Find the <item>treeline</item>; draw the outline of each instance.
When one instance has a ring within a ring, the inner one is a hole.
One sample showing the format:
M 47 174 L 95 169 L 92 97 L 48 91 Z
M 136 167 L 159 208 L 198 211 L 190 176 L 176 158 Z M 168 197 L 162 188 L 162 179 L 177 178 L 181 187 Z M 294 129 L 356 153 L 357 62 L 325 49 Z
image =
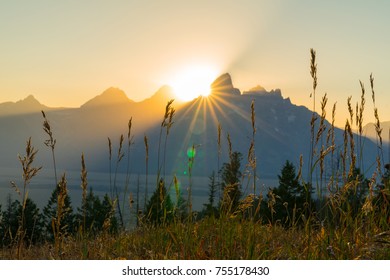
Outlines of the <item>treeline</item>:
M 58 206 L 57 202 L 59 189 L 58 186 L 52 193 L 45 207 L 41 211 L 33 200 L 29 198 L 26 199 L 24 207 L 19 200 L 12 200 L 11 195 L 8 195 L 6 204 L 4 208 L 0 205 L 0 247 L 11 247 L 16 245 L 20 229 L 22 216 L 22 212 L 24 212 L 23 227 L 24 232 L 23 237 L 25 245 L 32 245 L 47 242 L 54 242 L 56 231 L 56 219 L 58 215 Z M 91 189 L 87 195 L 85 200 L 81 206 L 74 210 L 69 195 L 64 196 L 64 203 L 62 207 L 62 213 L 60 229 L 62 235 L 75 236 L 81 233 L 84 227 L 90 236 L 94 236 L 105 230 L 113 234 L 118 233 L 118 222 L 116 216 L 113 215 L 111 199 L 106 195 L 101 199 Z

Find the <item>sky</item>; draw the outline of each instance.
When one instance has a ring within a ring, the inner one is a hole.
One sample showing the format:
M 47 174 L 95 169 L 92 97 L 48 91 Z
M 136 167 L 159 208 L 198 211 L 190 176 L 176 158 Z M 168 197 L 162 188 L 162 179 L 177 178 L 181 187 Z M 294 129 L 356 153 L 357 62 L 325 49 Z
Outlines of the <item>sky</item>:
M 105 1 L 99 0 L 67 1 L 35 0 L 0 0 L 0 102 L 17 101 L 32 94 L 42 103 L 48 106 L 78 107 L 111 86 L 118 87 L 125 91 L 130 99 L 140 101 L 151 96 L 163 85 L 177 82 L 181 73 L 193 68 L 212 69 L 216 76 L 228 72 L 232 75 L 234 85 L 243 92 L 259 84 L 268 90 L 280 88 L 284 97 L 289 97 L 293 103 L 312 108 L 310 66 L 310 47 L 317 51 L 318 76 L 317 101 L 324 93 L 328 95 L 328 116 L 335 101 L 338 107 L 337 122 L 341 126 L 346 118 L 346 104 L 348 96 L 352 96 L 352 103 L 356 104 L 361 94 L 359 79 L 366 85 L 366 122 L 373 121 L 371 94 L 369 88 L 369 74 L 374 73 L 377 105 L 381 121 L 390 120 L 389 108 L 390 104 L 390 32 L 390 1 L 321 1 L 255 0 L 191 1 L 169 0 L 160 1 L 122 0 Z

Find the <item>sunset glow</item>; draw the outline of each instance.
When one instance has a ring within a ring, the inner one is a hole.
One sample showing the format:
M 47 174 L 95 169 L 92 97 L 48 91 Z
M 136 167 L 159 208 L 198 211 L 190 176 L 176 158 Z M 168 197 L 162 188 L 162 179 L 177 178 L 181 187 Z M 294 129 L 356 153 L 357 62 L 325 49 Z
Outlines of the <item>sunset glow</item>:
M 359 79 L 368 86 L 370 73 L 374 74 L 376 92 L 383 97 L 377 105 L 385 120 L 389 119 L 390 98 L 385 93 L 390 91 L 390 81 L 387 77 L 390 67 L 388 63 L 390 40 L 383 32 L 383 27 L 390 24 L 388 13 L 390 1 L 382 1 L 373 5 L 368 1 L 354 1 L 353 6 L 350 2 L 314 1 L 294 3 L 290 1 L 265 1 L 251 0 L 226 4 L 223 0 L 207 1 L 128 1 L 120 0 L 114 5 L 108 1 L 69 1 L 64 2 L 47 1 L 51 5 L 38 5 L 33 1 L 22 0 L 0 5 L 1 42 L 0 49 L 3 55 L 0 68 L 0 103 L 21 100 L 32 94 L 43 104 L 50 107 L 78 107 L 110 87 L 121 88 L 132 101 L 140 102 L 154 95 L 159 88 L 165 85 L 172 85 L 177 95 L 177 100 L 186 101 L 209 93 L 209 84 L 222 73 L 231 73 L 235 87 L 244 92 L 259 84 L 268 89 L 280 88 L 284 97 L 289 97 L 294 104 L 311 108 L 313 101 L 310 97 L 311 81 L 308 70 L 309 48 L 315 48 L 318 54 L 318 94 L 328 93 L 329 103 L 345 104 L 348 97 L 360 94 Z M 340 107 L 336 119 L 336 125 L 343 126 L 348 113 Z M 364 117 L 366 123 L 375 121 L 372 113 Z M 372 105 L 367 101 L 366 110 L 372 112 Z
M 193 66 L 186 68 L 175 75 L 171 81 L 169 82 L 178 98 L 183 101 L 189 101 L 200 96 L 208 96 L 210 92 L 210 85 L 215 79 L 218 75 L 218 72 L 209 66 L 203 65 L 201 66 Z

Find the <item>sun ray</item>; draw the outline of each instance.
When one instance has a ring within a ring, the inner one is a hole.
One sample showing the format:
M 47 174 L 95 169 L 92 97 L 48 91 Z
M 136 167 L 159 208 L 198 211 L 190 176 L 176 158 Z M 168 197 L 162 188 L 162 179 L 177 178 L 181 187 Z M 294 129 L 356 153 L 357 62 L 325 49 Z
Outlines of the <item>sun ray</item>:
M 181 70 L 178 74 L 174 75 L 168 83 L 170 84 L 178 98 L 183 101 L 190 101 L 200 96 L 207 97 L 210 93 L 210 85 L 217 74 L 215 68 L 209 65 L 193 65 Z

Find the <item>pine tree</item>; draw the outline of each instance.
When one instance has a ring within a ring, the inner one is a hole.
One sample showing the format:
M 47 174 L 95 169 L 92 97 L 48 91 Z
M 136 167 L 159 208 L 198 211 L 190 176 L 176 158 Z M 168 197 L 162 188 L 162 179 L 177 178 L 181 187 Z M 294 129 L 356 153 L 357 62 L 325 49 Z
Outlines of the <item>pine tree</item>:
M 230 162 L 224 163 L 220 171 L 221 175 L 223 196 L 221 203 L 222 208 L 226 213 L 230 213 L 234 212 L 237 208 L 242 194 L 241 191 L 241 186 L 240 179 L 242 174 L 240 170 L 241 166 L 242 154 L 239 152 L 232 152 L 230 158 Z
M 351 211 L 352 216 L 356 216 L 359 211 L 363 205 L 367 196 L 369 188 L 369 180 L 362 175 L 359 168 L 354 168 L 352 174 L 348 178 L 348 182 L 351 182 L 351 187 L 347 191 L 346 196 L 347 194 L 347 201 L 348 205 L 343 205 Z
M 19 226 L 18 207 L 19 209 L 20 203 L 17 201 L 12 201 L 12 200 L 10 193 L 7 197 L 6 209 L 2 212 L 2 220 L 0 224 L 1 244 L 3 246 L 10 246 L 14 240 Z
M 29 244 L 35 244 L 40 241 L 42 241 L 43 235 L 42 236 L 43 222 L 43 218 L 41 213 L 35 202 L 29 198 L 27 198 L 25 207 L 24 211 L 25 219 L 24 221 L 25 223 L 24 227 L 26 232 L 25 239 L 25 241 Z M 20 205 L 18 213 L 20 217 L 21 216 L 22 210 L 22 205 Z
M 0 225 L 0 231 L 2 239 L 1 242 L 2 246 L 9 246 L 16 241 L 16 236 L 19 228 L 22 212 L 22 207 L 21 203 L 17 200 L 12 201 L 11 196 L 8 196 L 6 210 L 2 214 L 2 219 Z M 42 215 L 39 210 L 36 204 L 29 198 L 27 198 L 25 207 L 24 212 L 24 228 L 25 232 L 23 241 L 28 244 L 35 244 L 43 240 L 42 232 L 43 224 L 42 219 Z
M 174 208 L 170 196 L 167 192 L 165 185 L 164 180 L 161 178 L 157 187 L 155 191 L 147 204 L 146 211 L 147 218 L 149 222 L 155 225 L 159 225 L 168 223 L 172 220 L 173 216 Z
M 215 172 L 213 171 L 212 175 L 209 178 L 209 192 L 208 203 L 206 204 L 204 204 L 204 208 L 201 214 L 201 216 L 205 216 L 203 215 L 210 216 L 215 216 L 217 213 L 218 212 L 215 206 L 214 205 L 215 201 L 215 197 L 217 189 L 217 185 L 215 176 Z
M 44 229 L 46 234 L 46 238 L 50 240 L 54 239 L 52 223 L 53 218 L 55 218 L 57 214 L 57 199 L 59 188 L 58 190 L 58 184 L 56 188 L 52 193 L 49 199 L 47 205 L 43 209 Z M 64 202 L 64 210 L 62 220 L 62 224 L 66 225 L 66 231 L 68 234 L 72 234 L 76 232 L 75 217 L 71 203 L 71 200 L 68 194 L 66 194 Z
M 306 201 L 306 192 L 304 187 L 300 184 L 298 179 L 296 175 L 295 167 L 291 162 L 287 160 L 282 169 L 280 175 L 278 175 L 279 182 L 279 186 L 272 191 L 276 197 L 276 203 L 274 207 L 275 211 L 274 218 L 276 220 L 280 220 L 284 226 L 289 226 L 297 222 L 298 214 L 303 212 L 304 208 L 304 204 Z
M 104 223 L 109 217 L 110 221 L 110 231 L 117 231 L 118 226 L 118 222 L 114 215 L 111 215 L 113 208 L 111 200 L 107 194 L 103 197 L 103 203 L 100 199 L 99 196 L 95 195 L 92 188 L 91 188 L 86 197 L 85 201 L 80 209 L 78 207 L 77 220 L 80 227 L 84 225 L 84 218 L 85 220 L 85 231 L 90 233 L 90 234 L 94 235 L 102 231 L 104 227 Z

